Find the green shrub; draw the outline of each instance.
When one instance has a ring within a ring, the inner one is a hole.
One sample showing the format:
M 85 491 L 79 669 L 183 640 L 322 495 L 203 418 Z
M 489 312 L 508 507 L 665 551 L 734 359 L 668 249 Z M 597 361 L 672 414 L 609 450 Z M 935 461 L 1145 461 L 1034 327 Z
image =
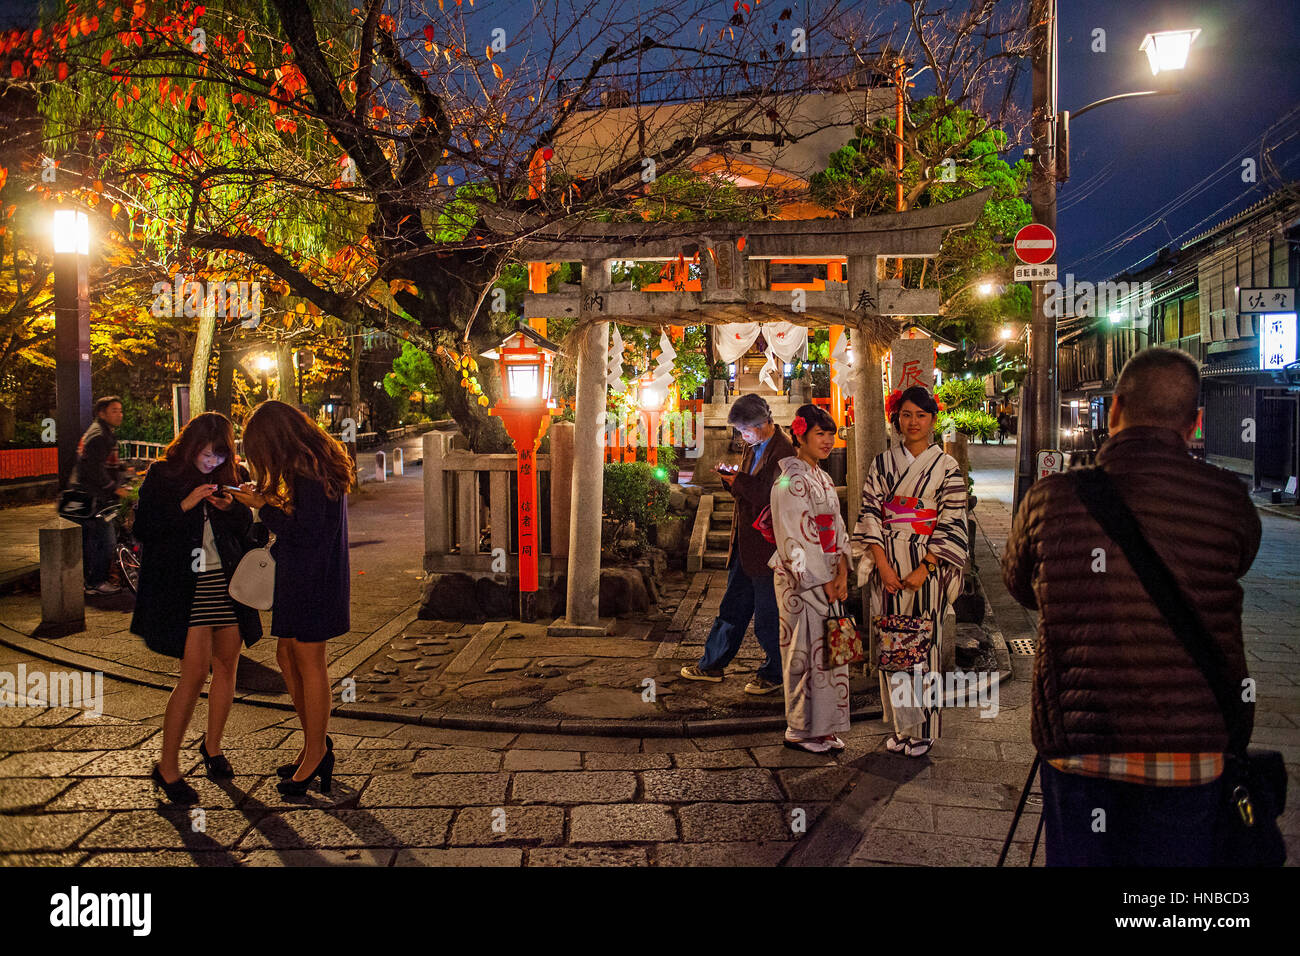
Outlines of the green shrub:
M 646 529 L 656 522 L 665 519 L 668 513 L 669 487 L 667 482 L 655 476 L 655 468 L 644 462 L 629 463 L 609 463 L 604 466 L 603 483 L 604 517 L 615 523 L 603 542 L 606 546 L 621 540 L 630 528 L 635 528 L 636 539 L 644 544 L 646 537 Z
M 997 433 L 997 420 L 987 412 L 960 407 L 956 412 L 941 412 L 938 419 L 938 431 L 942 434 L 950 429 L 954 429 L 971 437 L 991 438 Z

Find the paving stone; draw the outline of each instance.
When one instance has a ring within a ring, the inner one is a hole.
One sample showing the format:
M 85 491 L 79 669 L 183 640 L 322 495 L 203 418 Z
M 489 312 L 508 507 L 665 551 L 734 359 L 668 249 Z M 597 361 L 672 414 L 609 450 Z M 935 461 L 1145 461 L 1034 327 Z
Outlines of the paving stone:
M 549 803 L 572 804 L 595 803 L 617 803 L 631 800 L 636 793 L 636 777 L 630 772 L 521 772 L 514 775 L 511 793 L 514 800 L 526 803 Z
M 419 751 L 418 756 L 410 768 L 411 772 L 417 774 L 446 773 L 486 773 L 501 770 L 501 754 L 490 750 L 458 747 L 449 747 L 441 749 Z
M 935 828 L 934 818 L 935 808 L 929 804 L 897 801 L 892 801 L 880 811 L 871 824 L 873 830 L 914 830 L 926 832 L 934 832 Z M 870 839 L 869 833 L 864 839 Z
M 537 698 L 522 696 L 515 696 L 502 698 L 492 701 L 490 706 L 494 710 L 511 710 L 520 709 L 531 705 L 537 702 Z
M 724 801 L 741 802 L 759 800 L 780 801 L 782 797 L 770 773 L 761 769 L 741 769 L 737 770 L 651 770 L 643 773 L 644 797 L 647 801 L 676 803 L 703 801 Z
M 545 658 L 586 656 L 590 658 L 640 658 L 653 656 L 655 645 L 649 642 L 607 636 L 596 638 L 574 637 L 529 637 L 511 644 L 510 652 L 521 656 L 526 654 L 532 658 Z M 551 666 L 566 666 L 555 664 Z
M 340 774 L 333 777 L 330 794 L 321 793 L 315 782 L 304 795 L 286 796 L 277 791 L 278 777 L 265 777 L 249 792 L 245 803 L 246 807 L 264 807 L 273 812 L 307 809 L 327 810 L 345 807 L 356 807 L 359 793 L 371 778 L 366 774 Z
M 37 750 L 53 750 L 63 741 L 80 732 L 75 728 L 71 727 L 45 728 L 31 727 L 16 727 L 14 728 L 0 728 L 0 751 L 13 753 Z M 94 747 L 71 748 L 62 749 L 106 749 Z
M 538 848 L 529 851 L 527 865 L 553 867 L 590 866 L 649 866 L 645 849 L 619 849 L 599 847 L 589 847 L 577 848 L 565 847 L 563 848 Z
M 653 851 L 656 865 L 677 867 L 688 866 L 711 867 L 775 867 L 791 850 L 792 844 L 788 842 L 745 842 L 726 843 L 667 843 L 656 847 Z
M 393 774 L 377 776 L 371 779 L 362 793 L 358 805 L 362 807 L 426 807 L 433 806 L 456 807 L 477 804 L 490 804 L 494 806 L 503 804 L 510 775 L 506 773 L 445 773 L 436 775 L 412 777 L 406 774 Z
M 181 851 L 150 851 L 132 852 L 110 851 L 93 853 L 80 865 L 88 867 L 236 867 L 240 862 L 238 855 L 225 850 L 191 852 Z
M 474 700 L 493 699 L 506 696 L 519 696 L 521 692 L 536 690 L 536 683 L 515 678 L 502 678 L 473 681 L 461 684 L 455 691 L 461 697 Z
M 505 753 L 503 769 L 511 771 L 565 771 L 582 769 L 582 754 L 577 751 L 556 751 L 511 749 Z
M 641 739 L 641 751 L 647 753 L 665 753 L 672 754 L 692 752 L 698 752 L 697 746 L 691 738 L 681 737 L 654 737 Z
M 563 675 L 562 669 L 555 667 L 546 667 L 534 666 L 523 670 L 523 676 L 538 679 L 548 679 Z
M 413 651 L 400 651 L 386 654 L 386 658 L 399 664 L 412 662 L 420 659 L 420 654 Z
M 935 816 L 934 832 L 957 835 L 989 837 L 1004 840 L 1014 817 L 1014 811 L 1001 811 L 972 808 L 938 806 L 934 808 Z M 1016 828 L 1013 841 L 1032 842 L 1041 816 L 1028 805 Z
M 31 778 L 9 778 L 0 789 L 0 812 L 12 813 L 42 808 L 70 785 L 70 781 L 59 779 Z
M 389 684 L 393 678 L 383 674 L 371 673 L 354 678 L 358 684 L 369 685 L 382 685 Z
M 451 643 L 449 639 L 444 637 L 423 637 L 414 641 L 415 646 L 421 648 L 430 648 L 447 647 Z M 426 650 L 422 653 L 441 653 L 438 651 Z
M 868 860 L 884 863 L 941 866 L 994 866 L 1001 849 L 1003 834 L 996 839 L 975 839 L 969 837 L 901 830 L 885 830 L 873 829 L 853 855 L 853 861 Z M 1013 844 L 1007 859 L 1007 866 L 1025 866 L 1028 860 L 1029 844 L 1018 842 Z
M 157 810 L 131 810 L 111 814 L 103 824 L 82 838 L 79 845 L 83 849 L 159 849 L 224 850 L 234 845 L 253 822 L 240 811 L 204 809 L 202 824 L 205 829 L 199 833 L 193 829 L 201 819 L 193 815 L 194 808 L 165 805 Z
M 674 761 L 677 767 L 685 769 L 710 769 L 744 767 L 753 767 L 755 763 L 749 751 L 741 748 L 731 750 L 707 751 L 689 751 L 674 754 Z
M 525 733 L 519 735 L 513 746 L 518 749 L 567 750 L 633 753 L 640 749 L 639 741 L 632 738 L 608 737 L 587 735 L 563 734 Z
M 108 810 L 157 809 L 165 798 L 149 780 L 134 777 L 111 776 L 94 778 L 74 778 L 73 785 L 50 802 L 46 809 L 50 811 L 89 810 L 103 809 Z M 218 784 L 200 775 L 192 775 L 186 778 L 199 794 L 200 802 L 196 805 L 209 809 L 216 807 L 232 808 L 256 782 L 257 778 L 248 776 L 238 777 L 224 785 L 235 790 L 234 799 Z
M 584 768 L 588 770 L 601 771 L 667 769 L 671 767 L 671 756 L 666 753 L 600 753 L 594 752 L 583 754 Z
M 805 767 L 834 765 L 838 759 L 836 753 L 814 754 L 789 748 L 779 744 L 774 746 L 753 747 L 752 752 L 759 766 L 774 767 Z
M 514 731 L 486 731 L 451 729 L 411 724 L 402 724 L 386 737 L 396 745 L 403 741 L 419 741 L 446 746 L 460 746 L 498 749 L 506 747 L 519 736 Z
M 307 849 L 353 847 L 363 848 L 440 847 L 446 845 L 446 836 L 453 814 L 453 810 L 422 808 L 324 811 L 312 809 L 285 812 L 264 816 L 240 842 L 238 849 Z
M 430 620 L 414 620 L 404 627 L 403 636 L 408 638 L 413 636 L 422 637 L 432 635 L 439 635 L 460 629 L 460 624 L 456 622 L 449 622 Z
M 427 681 L 422 683 L 417 690 L 418 695 L 423 698 L 434 698 L 440 696 L 445 693 L 445 686 L 435 681 Z
M 239 855 L 239 865 L 250 867 L 311 867 L 342 866 L 387 867 L 391 865 L 396 853 L 393 849 L 369 850 L 351 848 L 347 849 L 294 849 L 245 851 Z
M 70 775 L 78 777 L 125 776 L 148 777 L 159 755 L 153 748 L 142 750 L 129 750 L 109 751 L 72 771 Z M 182 750 L 179 757 L 179 768 L 188 778 L 200 764 L 198 756 L 191 751 Z
M 673 693 L 672 696 L 664 696 L 664 707 L 671 713 L 697 714 L 707 711 L 713 706 L 707 698 L 693 694 L 683 694 Z
M 547 709 L 566 715 L 590 718 L 632 718 L 655 715 L 659 713 L 655 705 L 644 701 L 639 692 L 605 687 L 583 687 L 559 693 L 546 703 Z
M 786 769 L 777 772 L 777 777 L 791 801 L 828 801 L 836 799 L 850 782 L 859 775 L 854 768 L 838 766 Z
M 684 842 L 700 843 L 757 840 L 787 841 L 794 838 L 791 826 L 791 817 L 779 806 L 768 803 L 696 803 L 681 807 L 678 813 Z
M 394 675 L 399 673 L 399 668 L 393 664 L 376 664 L 373 669 L 375 673 L 382 675 Z
M 528 658 L 503 657 L 495 659 L 486 669 L 486 673 L 520 670 L 527 667 L 532 659 Z
M 33 751 L 10 755 L 0 760 L 0 779 L 22 777 L 62 777 L 103 756 L 103 752 L 85 752 Z
M 570 841 L 574 843 L 615 843 L 672 841 L 677 839 L 677 825 L 669 806 L 652 804 L 633 803 L 620 805 L 600 805 L 576 806 L 570 812 Z
M 514 805 L 499 807 L 472 807 L 458 811 L 451 831 L 450 844 L 456 846 L 466 845 L 481 846 L 500 844 L 527 843 L 542 845 L 558 845 L 564 843 L 564 810 L 559 807 Z
M 86 859 L 86 854 L 79 851 L 73 851 L 64 853 L 0 853 L 0 867 L 42 867 L 46 866 L 65 867 L 72 867 L 80 865 Z
M 517 867 L 522 865 L 523 850 L 515 848 L 488 848 L 463 847 L 443 850 L 433 849 L 399 850 L 393 865 L 401 867 L 414 866 L 425 867 L 434 866 L 467 867 L 497 866 L 502 867 Z
M 894 792 L 893 799 L 912 802 L 921 802 L 936 805 L 974 807 L 992 809 L 1014 809 L 1018 801 L 1020 788 L 994 783 L 976 782 L 919 780 L 900 784 Z
M 564 656 L 554 657 L 544 658 L 537 661 L 538 667 L 553 668 L 566 668 L 579 667 L 589 663 L 592 659 L 588 657 Z

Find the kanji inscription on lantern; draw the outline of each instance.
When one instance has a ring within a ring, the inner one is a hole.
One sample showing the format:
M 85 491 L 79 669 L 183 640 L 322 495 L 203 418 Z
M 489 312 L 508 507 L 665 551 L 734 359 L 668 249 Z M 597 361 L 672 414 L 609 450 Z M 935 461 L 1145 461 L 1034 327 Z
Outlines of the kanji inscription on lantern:
M 914 385 L 926 385 L 922 378 L 922 372 L 919 360 L 910 360 L 903 363 L 899 385 L 900 388 L 905 389 Z
M 583 308 L 589 311 L 594 311 L 603 312 L 605 307 L 603 296 L 598 293 L 588 293 L 582 299 Z
M 877 306 L 875 297 L 867 290 L 862 290 L 859 293 L 855 307 L 856 311 L 864 313 L 874 310 Z

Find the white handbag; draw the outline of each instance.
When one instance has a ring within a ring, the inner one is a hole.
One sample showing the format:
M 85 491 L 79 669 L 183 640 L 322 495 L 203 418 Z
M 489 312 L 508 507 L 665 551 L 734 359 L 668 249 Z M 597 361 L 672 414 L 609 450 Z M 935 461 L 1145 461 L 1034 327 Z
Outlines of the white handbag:
M 228 590 L 230 597 L 237 602 L 259 610 L 269 610 L 273 607 L 275 578 L 275 561 L 269 549 L 273 540 L 267 546 L 250 550 L 241 559 L 231 578 Z

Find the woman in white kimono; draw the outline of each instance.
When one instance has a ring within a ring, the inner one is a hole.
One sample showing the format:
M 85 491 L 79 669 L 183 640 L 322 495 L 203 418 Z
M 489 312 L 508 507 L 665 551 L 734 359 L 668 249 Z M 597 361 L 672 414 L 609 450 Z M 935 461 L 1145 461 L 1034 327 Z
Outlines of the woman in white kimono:
M 771 559 L 780 620 L 780 637 L 787 722 L 785 745 L 817 754 L 846 747 L 836 733 L 849 729 L 849 675 L 847 665 L 826 669 L 823 646 L 830 601 L 846 599 L 850 546 L 833 480 L 818 464 L 830 455 L 836 436 L 836 424 L 822 408 L 811 404 L 800 407 L 791 427 L 797 455 L 780 460 L 782 474 L 773 486 L 770 501 L 773 535 L 777 550 Z
M 941 679 L 941 632 L 946 608 L 960 594 L 967 551 L 967 487 L 957 462 L 933 443 L 935 418 L 940 408 L 927 388 L 917 385 L 890 395 L 886 405 L 893 427 L 902 440 L 873 459 L 864 483 L 859 515 L 852 537 L 853 556 L 858 560 L 858 586 L 870 586 L 871 652 L 876 662 L 879 642 L 874 623 L 876 615 L 892 613 L 929 617 L 933 621 L 935 641 L 930 649 L 926 682 Z M 884 721 L 892 723 L 894 734 L 885 741 L 887 750 L 917 758 L 928 751 L 940 734 L 940 712 L 932 693 L 915 694 L 919 681 L 912 672 L 879 672 Z

